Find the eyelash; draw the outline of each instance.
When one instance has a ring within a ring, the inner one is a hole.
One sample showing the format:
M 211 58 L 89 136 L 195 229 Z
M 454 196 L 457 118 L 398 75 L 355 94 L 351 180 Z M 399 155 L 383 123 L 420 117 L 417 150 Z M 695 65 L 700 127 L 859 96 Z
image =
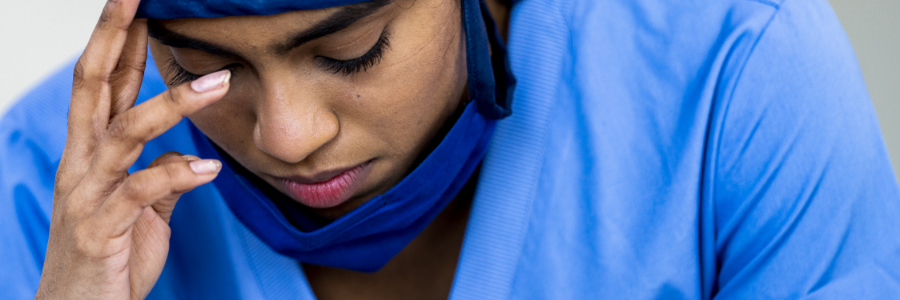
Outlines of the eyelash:
M 326 70 L 335 74 L 340 73 L 347 76 L 360 72 L 364 72 L 380 62 L 383 57 L 386 50 L 390 48 L 390 43 L 388 37 L 388 32 L 384 31 L 374 46 L 366 53 L 359 57 L 346 60 L 338 60 L 320 56 L 320 66 Z M 173 56 L 168 59 L 168 72 L 174 75 L 169 81 L 169 85 L 173 86 L 196 80 L 202 76 L 189 72 L 179 65 Z M 237 65 L 230 65 L 221 69 L 232 69 Z
M 374 46 L 365 54 L 359 57 L 347 60 L 338 60 L 325 57 L 320 57 L 321 61 L 320 65 L 326 70 L 333 72 L 334 74 L 341 73 L 345 76 L 360 72 L 365 72 L 371 67 L 379 63 L 383 57 L 386 50 L 390 48 L 390 43 L 388 37 L 388 32 L 384 31 Z
M 174 76 L 169 80 L 168 84 L 172 86 L 178 85 L 198 79 L 201 75 L 194 74 L 189 72 L 179 65 L 173 56 L 167 60 L 168 66 L 168 72 Z

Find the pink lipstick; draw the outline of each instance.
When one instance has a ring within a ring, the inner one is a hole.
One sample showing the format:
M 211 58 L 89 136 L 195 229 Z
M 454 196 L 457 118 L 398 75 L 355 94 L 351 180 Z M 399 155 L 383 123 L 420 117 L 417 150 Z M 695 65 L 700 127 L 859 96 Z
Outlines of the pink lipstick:
M 362 186 L 370 170 L 370 164 L 367 162 L 346 170 L 342 171 L 332 177 L 327 174 L 318 177 L 326 177 L 327 179 L 323 181 L 308 180 L 301 178 L 292 178 L 296 180 L 284 178 L 282 180 L 289 191 L 293 194 L 293 198 L 303 204 L 312 208 L 328 208 L 337 206 L 346 201 Z

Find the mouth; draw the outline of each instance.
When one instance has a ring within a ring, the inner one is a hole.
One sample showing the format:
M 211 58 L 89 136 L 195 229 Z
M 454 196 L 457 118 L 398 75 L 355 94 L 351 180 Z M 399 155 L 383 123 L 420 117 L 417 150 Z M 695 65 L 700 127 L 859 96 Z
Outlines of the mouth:
M 293 198 L 302 204 L 312 208 L 329 208 L 337 206 L 345 202 L 349 199 L 360 189 L 364 182 L 370 171 L 371 162 L 368 161 L 348 169 L 346 169 L 323 172 L 311 178 L 293 177 L 281 179 L 287 191 L 291 192 Z

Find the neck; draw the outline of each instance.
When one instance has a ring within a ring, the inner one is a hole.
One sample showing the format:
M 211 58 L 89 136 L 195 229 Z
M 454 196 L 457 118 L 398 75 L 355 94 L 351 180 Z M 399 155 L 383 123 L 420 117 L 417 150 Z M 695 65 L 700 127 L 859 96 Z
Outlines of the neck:
M 497 25 L 501 35 L 505 41 L 508 41 L 509 15 L 510 11 L 509 0 L 486 0 L 485 2 L 488 8 L 490 14 L 493 18 Z
M 302 265 L 310 286 L 318 299 L 368 299 L 373 298 L 396 299 L 448 299 L 461 250 L 477 181 L 480 174 L 477 169 L 465 186 L 455 198 L 438 216 L 432 223 L 379 271 L 372 273 L 364 273 L 341 269 L 306 264 Z M 504 40 L 508 40 L 509 8 L 508 0 L 486 0 L 489 12 L 498 26 Z
M 432 223 L 379 271 L 372 273 L 366 273 L 334 268 L 304 264 L 303 267 L 311 287 L 318 299 L 366 299 L 373 298 L 396 299 L 447 299 L 449 295 L 455 273 L 478 176 L 477 170 L 459 194 L 438 216 Z

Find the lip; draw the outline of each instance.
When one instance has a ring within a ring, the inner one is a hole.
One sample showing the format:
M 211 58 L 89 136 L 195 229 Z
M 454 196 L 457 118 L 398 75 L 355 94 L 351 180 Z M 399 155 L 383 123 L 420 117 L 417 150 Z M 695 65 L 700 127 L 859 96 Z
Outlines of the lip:
M 304 177 L 294 176 L 286 178 L 280 178 L 286 189 L 291 195 L 296 200 L 302 204 L 312 208 L 328 208 L 337 206 L 348 200 L 363 184 L 370 171 L 370 162 L 365 162 L 351 168 L 328 171 L 319 173 L 312 177 Z

